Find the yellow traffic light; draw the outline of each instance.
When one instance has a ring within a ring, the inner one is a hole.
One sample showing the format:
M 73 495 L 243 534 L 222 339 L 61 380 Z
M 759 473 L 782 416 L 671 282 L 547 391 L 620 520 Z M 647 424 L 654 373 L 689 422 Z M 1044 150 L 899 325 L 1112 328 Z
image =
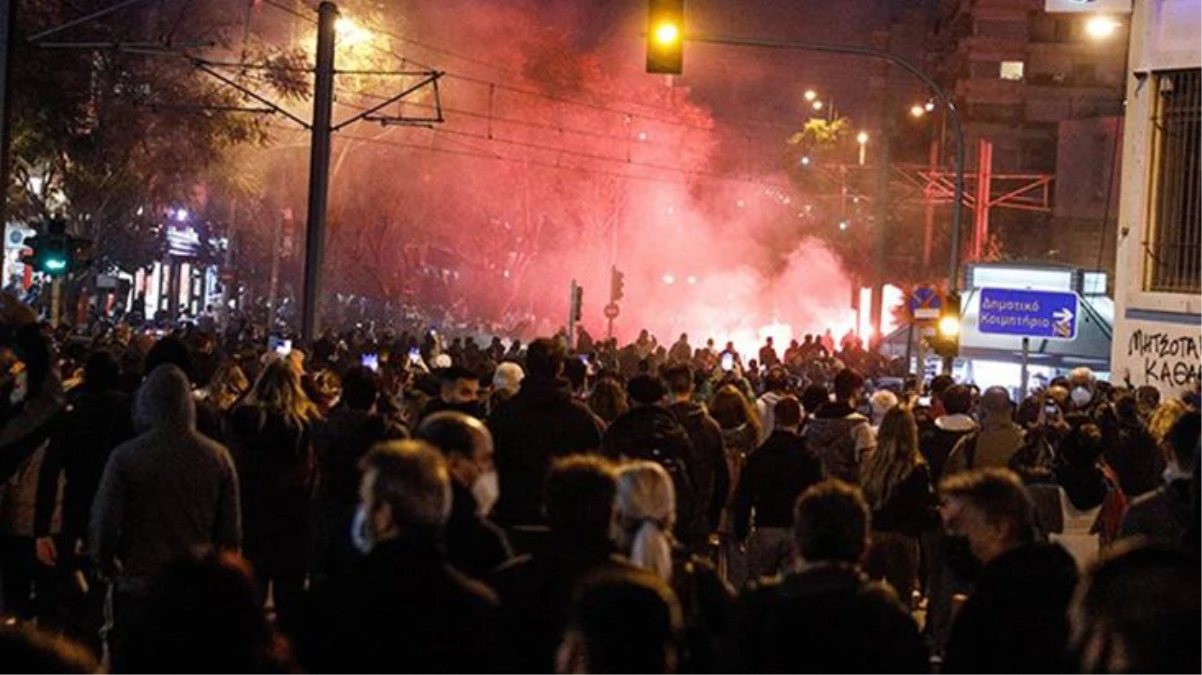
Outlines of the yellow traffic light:
M 938 330 L 941 335 L 948 337 L 958 336 L 960 332 L 960 321 L 958 316 L 943 316 L 938 323 Z
M 648 73 L 681 74 L 683 65 L 684 19 L 684 0 L 649 0 L 646 69 Z

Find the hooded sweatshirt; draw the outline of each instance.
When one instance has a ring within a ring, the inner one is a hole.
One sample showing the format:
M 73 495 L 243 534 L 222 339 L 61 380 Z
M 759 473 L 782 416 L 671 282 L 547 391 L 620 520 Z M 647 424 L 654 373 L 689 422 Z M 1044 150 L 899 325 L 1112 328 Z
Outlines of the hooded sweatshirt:
M 868 418 L 852 409 L 846 402 L 832 402 L 820 406 L 813 417 L 806 422 L 803 432 L 807 445 L 821 460 L 824 476 L 828 478 L 836 478 L 858 485 L 860 467 L 866 455 L 875 449 L 876 442 Z
M 115 575 L 119 591 L 144 592 L 154 574 L 167 563 L 198 548 L 239 549 L 241 538 L 239 492 L 235 467 L 227 449 L 196 431 L 195 406 L 186 376 L 178 367 L 164 364 L 155 369 L 137 392 L 134 408 L 134 422 L 141 435 L 116 447 L 106 467 L 93 505 L 90 532 L 91 550 L 102 570 Z

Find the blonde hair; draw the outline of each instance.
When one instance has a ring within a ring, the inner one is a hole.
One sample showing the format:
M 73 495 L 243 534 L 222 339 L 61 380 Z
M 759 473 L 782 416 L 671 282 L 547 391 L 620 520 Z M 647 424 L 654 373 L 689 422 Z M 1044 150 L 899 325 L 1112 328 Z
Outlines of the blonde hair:
M 232 407 L 250 386 L 249 380 L 239 365 L 233 362 L 226 362 L 219 366 L 210 380 L 208 387 L 208 398 L 218 409 L 225 411 Z
M 622 466 L 618 472 L 616 504 L 622 526 L 621 542 L 632 563 L 651 571 L 664 580 L 670 581 L 672 574 L 672 544 L 670 532 L 675 520 L 675 491 L 670 475 L 659 464 L 647 461 L 637 461 Z
M 251 391 L 246 398 L 246 403 L 261 406 L 301 421 L 312 421 L 319 416 L 316 407 L 305 393 L 301 385 L 299 376 L 290 365 L 281 360 L 276 360 L 267 365 L 257 379 Z
M 867 459 L 861 475 L 861 485 L 865 499 L 874 512 L 887 502 L 893 491 L 914 469 L 925 462 L 919 450 L 917 425 L 913 415 L 907 406 L 898 405 L 885 412 L 878 434 L 876 449 Z
M 1160 403 L 1150 417 L 1148 424 L 1148 430 L 1158 443 L 1163 443 L 1169 431 L 1179 418 L 1183 416 L 1188 410 L 1184 402 L 1176 398 L 1169 398 Z

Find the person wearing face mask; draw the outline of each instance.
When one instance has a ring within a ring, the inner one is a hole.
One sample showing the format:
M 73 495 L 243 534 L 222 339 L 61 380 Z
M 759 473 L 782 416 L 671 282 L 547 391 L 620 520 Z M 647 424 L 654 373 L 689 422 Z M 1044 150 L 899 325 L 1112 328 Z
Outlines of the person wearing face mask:
M 956 616 L 947 643 L 942 672 L 955 673 L 986 672 L 1032 673 L 1069 672 L 1064 656 L 1069 633 L 1066 612 L 1078 579 L 1077 564 L 1061 545 L 1036 542 L 1034 507 L 1016 473 L 1000 469 L 986 469 L 952 475 L 941 484 L 941 515 L 949 534 L 965 538 L 974 558 L 984 564 L 974 589 Z
M 391 441 L 373 447 L 363 459 L 359 505 L 351 536 L 364 555 L 352 571 L 316 591 L 304 638 L 296 641 L 302 662 L 310 672 L 491 672 L 495 667 L 498 645 L 496 639 L 498 597 L 486 586 L 467 577 L 449 564 L 438 543 L 452 508 L 452 477 L 447 463 L 436 449 L 423 441 Z
M 1142 496 L 1131 503 L 1120 528 L 1119 536 L 1123 538 L 1140 535 L 1180 545 L 1191 524 L 1191 510 L 1196 514 L 1196 503 L 1191 507 L 1191 480 L 1196 469 L 1195 465 L 1202 426 L 1202 418 L 1197 410 L 1186 413 L 1177 419 L 1166 435 L 1163 443 L 1167 467 L 1164 473 L 1164 484 L 1156 490 Z
M 1073 410 L 1085 413 L 1093 416 L 1104 402 L 1097 394 L 1097 383 L 1095 375 L 1090 368 L 1082 366 L 1072 370 L 1068 378 L 1069 400 Z
M 444 411 L 428 416 L 417 429 L 416 437 L 438 448 L 446 458 L 452 486 L 452 509 L 444 532 L 448 561 L 456 568 L 476 578 L 482 578 L 512 557 L 512 552 L 504 532 L 487 518 L 500 495 L 494 460 L 493 439 L 486 426 L 478 420 L 460 412 Z

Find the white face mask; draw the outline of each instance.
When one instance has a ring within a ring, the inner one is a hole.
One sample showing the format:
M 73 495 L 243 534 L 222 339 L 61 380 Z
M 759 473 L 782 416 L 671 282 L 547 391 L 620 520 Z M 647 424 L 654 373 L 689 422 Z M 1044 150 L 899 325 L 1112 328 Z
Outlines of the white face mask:
M 471 492 L 478 505 L 478 514 L 483 517 L 489 514 L 499 498 L 500 492 L 498 475 L 496 471 L 492 470 L 479 475 L 471 486 Z
M 1089 404 L 1093 397 L 1092 393 L 1086 387 L 1076 387 L 1071 392 L 1070 397 L 1072 401 L 1078 408 L 1082 408 Z
M 28 392 L 28 372 L 23 370 L 15 376 L 14 385 L 10 393 L 10 404 L 14 405 L 19 405 L 27 398 Z
M 360 504 L 357 509 L 353 518 L 350 534 L 352 543 L 357 550 L 364 555 L 369 554 L 374 547 L 375 541 L 375 534 L 372 530 L 368 509 L 364 505 Z

